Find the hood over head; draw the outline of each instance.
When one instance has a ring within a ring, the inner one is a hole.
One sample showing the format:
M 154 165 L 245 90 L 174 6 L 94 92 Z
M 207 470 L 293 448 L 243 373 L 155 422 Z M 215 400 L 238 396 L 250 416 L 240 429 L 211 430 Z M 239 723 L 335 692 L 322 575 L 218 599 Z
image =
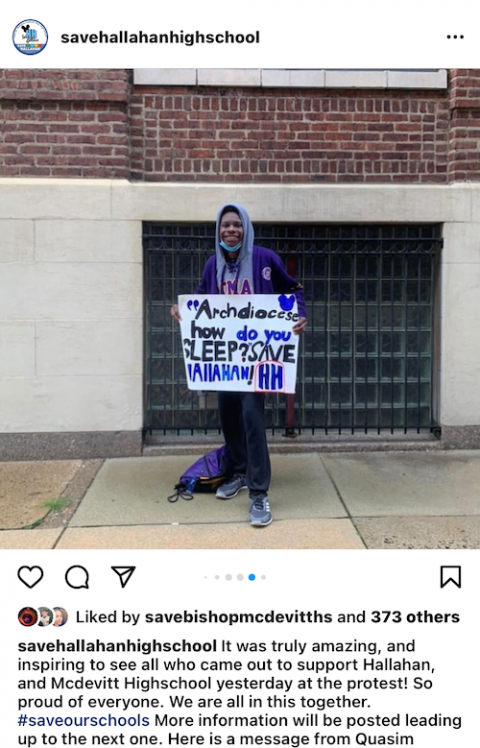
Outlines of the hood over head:
M 220 224 L 222 216 L 227 212 L 232 211 L 238 214 L 242 223 L 243 229 L 243 234 L 242 245 L 239 251 L 239 255 L 235 261 L 235 266 L 240 265 L 240 272 L 236 274 L 240 285 L 243 279 L 248 278 L 252 283 L 254 229 L 252 223 L 248 214 L 244 207 L 235 203 L 227 203 L 219 208 L 216 219 L 215 242 L 217 283 L 220 293 L 222 292 L 222 285 L 227 273 L 228 276 L 230 263 L 227 263 L 224 250 L 220 244 Z

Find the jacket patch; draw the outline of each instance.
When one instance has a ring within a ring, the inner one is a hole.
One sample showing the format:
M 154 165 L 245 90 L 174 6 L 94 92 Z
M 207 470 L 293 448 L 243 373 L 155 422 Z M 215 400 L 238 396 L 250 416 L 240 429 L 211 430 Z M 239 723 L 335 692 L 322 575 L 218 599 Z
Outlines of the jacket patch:
M 240 290 L 238 290 L 238 281 L 225 281 L 223 284 L 223 293 L 226 295 L 235 295 L 239 294 L 241 295 L 248 294 L 252 294 L 253 292 L 251 288 L 249 280 L 246 277 L 242 282 Z
M 263 268 L 261 273 L 263 278 L 268 281 L 272 280 L 271 279 L 271 267 L 268 266 Z

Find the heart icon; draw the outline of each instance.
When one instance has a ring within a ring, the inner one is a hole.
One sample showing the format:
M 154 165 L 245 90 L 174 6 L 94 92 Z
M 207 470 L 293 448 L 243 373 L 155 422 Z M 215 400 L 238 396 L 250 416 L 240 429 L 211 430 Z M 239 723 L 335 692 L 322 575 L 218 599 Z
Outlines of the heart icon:
M 31 589 L 39 583 L 43 577 L 43 571 L 41 567 L 37 566 L 27 567 L 29 566 L 21 566 L 18 571 L 18 576 L 20 580 L 24 584 Z

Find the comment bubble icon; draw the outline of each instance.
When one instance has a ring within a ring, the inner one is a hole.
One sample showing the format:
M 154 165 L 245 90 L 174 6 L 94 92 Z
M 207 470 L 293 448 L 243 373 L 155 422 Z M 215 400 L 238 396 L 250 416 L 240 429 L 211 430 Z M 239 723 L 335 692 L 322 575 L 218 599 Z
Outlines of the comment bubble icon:
M 85 567 L 78 565 L 71 566 L 66 572 L 65 577 L 66 584 L 73 589 L 89 589 L 89 575 L 87 570 Z

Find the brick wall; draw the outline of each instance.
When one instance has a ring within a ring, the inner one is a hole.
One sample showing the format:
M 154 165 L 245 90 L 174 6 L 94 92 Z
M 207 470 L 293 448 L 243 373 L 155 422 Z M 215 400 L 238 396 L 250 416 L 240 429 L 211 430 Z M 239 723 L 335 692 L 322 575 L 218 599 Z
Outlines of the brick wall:
M 334 182 L 445 182 L 447 177 L 447 158 L 449 111 L 446 92 L 374 92 L 316 90 L 200 89 L 137 87 L 131 105 L 132 169 L 133 178 L 154 181 Z
M 0 176 L 128 178 L 130 173 L 128 120 L 129 70 L 17 70 L 0 70 Z
M 451 91 L 450 100 L 451 114 L 449 160 L 448 176 L 450 181 L 462 181 L 467 180 L 480 181 L 480 69 L 456 69 L 451 71 Z
M 133 87 L 131 70 L 0 70 L 0 176 L 128 178 L 141 181 L 314 183 L 323 182 L 444 183 L 457 180 L 480 180 L 480 70 L 450 70 L 450 90 L 372 90 L 216 88 L 206 87 Z

